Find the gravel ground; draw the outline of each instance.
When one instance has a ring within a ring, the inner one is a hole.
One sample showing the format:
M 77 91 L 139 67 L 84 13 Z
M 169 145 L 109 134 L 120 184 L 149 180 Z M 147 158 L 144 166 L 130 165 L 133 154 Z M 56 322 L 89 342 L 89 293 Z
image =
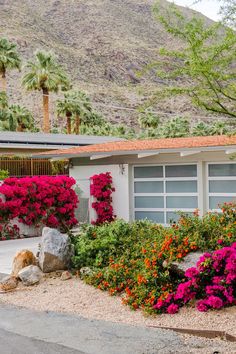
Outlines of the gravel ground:
M 28 308 L 40 311 L 52 311 L 73 314 L 77 314 L 87 318 L 99 319 L 116 322 L 120 322 L 133 325 L 149 325 L 197 329 L 220 330 L 225 331 L 232 335 L 236 336 L 236 306 L 218 311 L 212 311 L 205 313 L 199 312 L 192 308 L 184 308 L 177 314 L 171 315 L 146 316 L 140 311 L 132 311 L 126 306 L 122 305 L 120 297 L 112 297 L 107 293 L 86 284 L 78 278 L 62 281 L 58 276 L 52 275 L 42 280 L 39 285 L 32 287 L 24 287 L 20 285 L 17 291 L 4 294 L 0 293 L 0 303 L 11 304 Z

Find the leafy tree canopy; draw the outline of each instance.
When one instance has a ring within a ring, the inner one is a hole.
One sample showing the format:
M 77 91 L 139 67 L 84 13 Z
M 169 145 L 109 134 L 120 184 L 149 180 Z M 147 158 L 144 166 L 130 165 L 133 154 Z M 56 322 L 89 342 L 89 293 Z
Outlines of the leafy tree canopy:
M 236 67 L 235 63 L 236 41 L 236 36 L 234 31 L 230 28 L 224 27 L 220 24 L 207 25 L 203 20 L 196 17 L 189 19 L 173 5 L 166 7 L 162 7 L 159 2 L 154 8 L 154 12 L 157 19 L 168 33 L 182 41 L 183 45 L 183 50 L 175 50 L 167 48 L 162 48 L 160 54 L 162 58 L 150 66 L 156 68 L 156 72 L 159 77 L 166 80 L 168 84 L 167 88 L 156 92 L 156 98 L 160 99 L 176 95 L 188 95 L 192 100 L 193 104 L 206 110 L 215 113 L 232 117 L 236 117 Z

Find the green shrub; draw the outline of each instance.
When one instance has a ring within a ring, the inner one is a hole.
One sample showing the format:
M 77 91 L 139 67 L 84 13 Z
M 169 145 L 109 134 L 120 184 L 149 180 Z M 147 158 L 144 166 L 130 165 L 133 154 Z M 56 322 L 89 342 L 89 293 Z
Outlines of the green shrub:
M 3 180 L 9 177 L 9 172 L 6 170 L 0 170 L 0 180 Z
M 80 236 L 73 239 L 75 247 L 75 255 L 73 259 L 74 266 L 78 269 L 85 266 L 92 268 L 93 273 L 84 277 L 85 281 L 102 290 L 108 290 L 111 295 L 121 294 L 124 303 L 130 305 L 132 309 L 141 308 L 151 312 L 157 298 L 164 296 L 175 289 L 182 280 L 170 266 L 173 261 L 181 261 L 189 252 L 199 250 L 215 250 L 223 245 L 227 246 L 236 241 L 236 205 L 223 205 L 222 214 L 210 213 L 201 218 L 196 214 L 191 216 L 182 214 L 178 223 L 166 228 L 162 226 L 145 221 L 137 221 L 130 223 L 120 220 L 100 226 L 86 226 Z

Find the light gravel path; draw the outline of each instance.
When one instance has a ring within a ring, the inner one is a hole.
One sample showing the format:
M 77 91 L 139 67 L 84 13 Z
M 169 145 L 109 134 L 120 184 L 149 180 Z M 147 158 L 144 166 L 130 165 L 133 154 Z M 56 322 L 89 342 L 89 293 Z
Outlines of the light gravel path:
M 143 333 L 159 333 L 158 330 L 148 328 L 149 325 L 186 328 L 218 330 L 227 331 L 229 334 L 236 335 L 236 307 L 234 307 L 219 311 L 212 311 L 208 313 L 202 313 L 198 312 L 194 309 L 182 309 L 180 313 L 175 315 L 164 315 L 152 317 L 145 317 L 141 311 L 131 311 L 128 307 L 121 304 L 120 298 L 110 296 L 105 292 L 98 290 L 91 286 L 84 284 L 81 280 L 76 278 L 66 281 L 61 281 L 58 277 L 46 278 L 38 286 L 25 288 L 21 287 L 15 292 L 4 294 L 0 294 L 0 309 L 11 304 L 27 308 L 31 311 L 33 310 L 42 311 L 35 317 L 46 316 L 45 312 L 54 312 L 67 314 L 65 316 L 48 314 L 48 318 L 71 318 L 67 315 L 77 315 L 82 316 L 83 323 L 92 324 L 92 328 L 95 323 L 105 323 L 106 328 L 105 332 L 100 333 L 99 342 L 105 335 L 105 341 L 107 344 L 109 338 L 117 337 L 122 342 L 128 343 L 132 350 L 134 348 L 126 338 L 130 325 L 141 326 L 134 338 L 141 347 L 140 341 Z M 201 338 L 193 338 L 186 336 L 186 341 L 184 342 L 188 349 L 186 352 L 181 341 L 185 338 L 172 332 L 167 332 L 173 334 L 173 338 L 181 340 L 173 352 L 170 341 L 169 351 L 163 351 L 160 353 L 196 353 L 213 354 L 214 351 L 221 349 L 220 353 L 236 354 L 236 343 L 230 343 L 218 340 L 205 340 Z M 131 351 L 123 351 L 122 354 L 159 353 L 158 351 L 152 351 L 153 336 L 147 342 L 152 344 L 151 347 L 145 347 L 147 352 Z M 31 326 L 32 321 L 28 322 L 27 317 L 25 321 L 22 318 L 22 330 L 27 332 L 28 327 Z M 0 329 L 2 324 L 7 324 L 8 315 L 2 315 L 0 310 Z M 109 332 L 108 328 L 125 328 L 118 334 L 113 332 Z M 98 339 L 95 339 L 92 335 L 92 339 L 88 339 L 89 343 L 96 343 Z M 86 329 L 82 333 L 79 328 L 77 332 L 86 337 Z M 10 330 L 13 328 L 8 326 L 2 328 L 6 330 Z M 114 351 L 108 354 L 117 354 L 116 345 Z M 83 346 L 76 349 L 86 351 Z M 162 348 L 165 348 L 165 335 L 164 338 L 164 343 Z M 24 336 L 24 332 L 16 332 Z M 97 325 L 95 333 L 100 327 Z M 178 347 L 183 351 L 176 351 Z M 67 335 L 71 329 L 68 327 Z M 73 328 L 72 322 L 68 321 Z M 101 353 L 95 351 L 93 354 Z M 12 322 L 15 320 L 13 315 Z M 62 329 L 60 333 L 64 333 Z M 100 352 L 104 354 L 107 352 Z
M 86 319 L 82 317 L 69 315 L 65 315 L 52 312 L 37 312 L 25 309 L 21 309 L 11 306 L 2 305 L 0 308 L 0 339 L 2 334 L 5 345 L 8 338 L 11 342 L 11 338 L 19 340 L 22 346 L 24 342 L 23 337 L 28 338 L 27 345 L 29 340 L 40 341 L 41 346 L 47 343 L 56 344 L 60 352 L 62 344 L 66 348 L 65 352 L 61 351 L 64 354 L 70 353 L 69 349 L 79 350 L 78 354 L 84 353 L 89 354 L 175 354 L 180 353 L 185 354 L 194 353 L 211 354 L 215 351 L 226 354 L 234 354 L 232 347 L 228 347 L 226 343 L 222 341 L 215 341 L 192 338 L 187 339 L 171 331 L 132 326 L 104 321 Z M 25 351 L 21 354 L 39 354 L 41 351 Z M 4 354 L 11 354 L 11 351 L 4 351 Z M 72 351 L 73 354 L 77 352 Z
M 3 273 L 10 274 L 12 269 L 12 263 L 13 259 L 17 252 L 21 250 L 26 249 L 30 250 L 35 254 L 36 254 L 38 249 L 38 245 L 40 241 L 40 237 L 36 237 L 32 238 L 27 238 L 14 240 L 0 241 L 0 273 Z

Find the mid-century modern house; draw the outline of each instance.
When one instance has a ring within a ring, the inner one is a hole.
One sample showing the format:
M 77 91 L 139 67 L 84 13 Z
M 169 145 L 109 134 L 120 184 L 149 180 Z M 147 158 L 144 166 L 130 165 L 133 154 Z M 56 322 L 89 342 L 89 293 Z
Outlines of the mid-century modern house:
M 208 137 L 195 137 L 111 142 L 88 146 L 65 149 L 39 154 L 36 157 L 46 157 L 52 159 L 67 158 L 71 160 L 70 175 L 76 179 L 83 192 L 84 198 L 90 198 L 90 177 L 101 172 L 111 172 L 115 189 L 113 197 L 113 207 L 117 217 L 127 220 L 142 219 L 146 218 L 158 223 L 167 224 L 178 217 L 177 210 L 192 213 L 198 207 L 201 215 L 210 210 L 219 210 L 219 204 L 236 200 L 236 162 L 233 158 L 236 153 L 236 136 L 210 136 Z M 90 199 L 90 220 L 94 217 Z

